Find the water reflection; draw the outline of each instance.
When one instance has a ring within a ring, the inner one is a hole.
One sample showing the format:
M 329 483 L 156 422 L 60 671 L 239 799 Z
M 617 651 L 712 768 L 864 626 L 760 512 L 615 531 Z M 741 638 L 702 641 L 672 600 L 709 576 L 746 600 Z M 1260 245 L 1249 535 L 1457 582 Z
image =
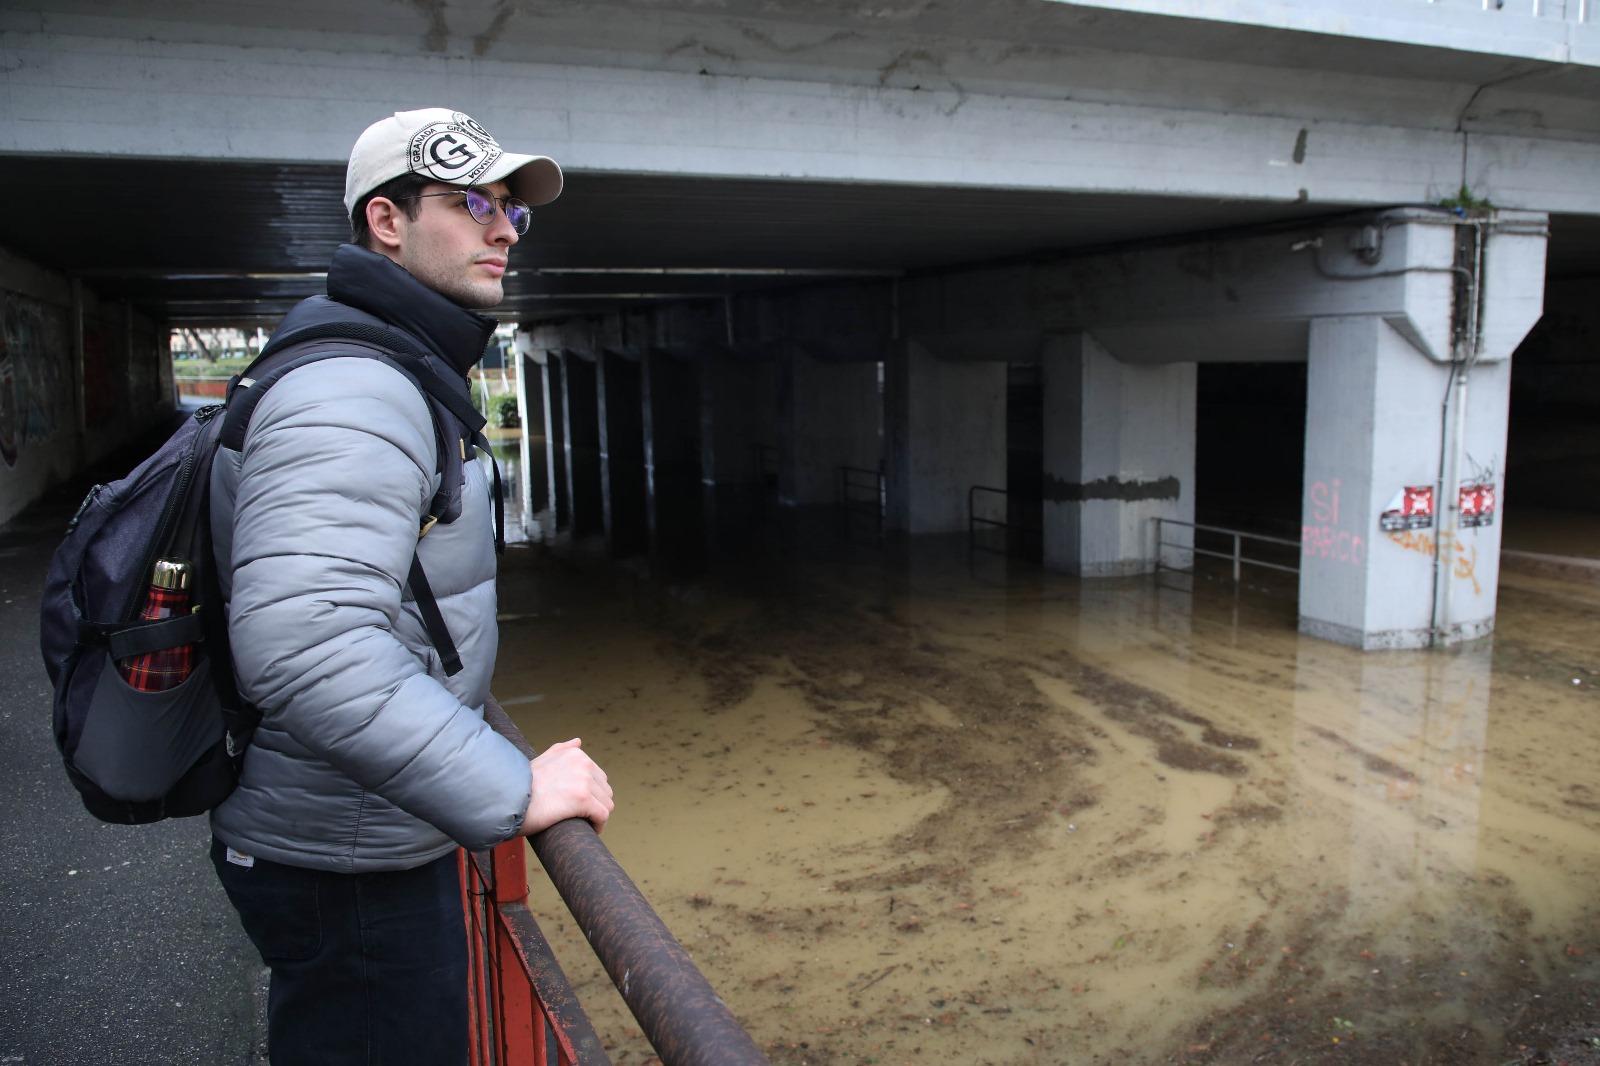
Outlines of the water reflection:
M 504 538 L 507 544 L 524 543 L 531 539 L 524 508 L 528 487 L 523 470 L 520 434 L 510 434 L 491 441 L 493 460 L 498 466 L 502 482 L 505 527 Z M 493 474 L 487 469 L 489 460 L 479 454 L 480 462 L 484 464 L 486 476 L 492 478 Z
M 917 1062 L 956 1057 L 989 1062 L 1519 1062 L 1548 1047 L 1579 1063 L 1597 982 L 1594 883 L 1600 864 L 1600 732 L 1592 728 L 1600 591 L 1509 579 L 1495 641 L 1440 653 L 1361 654 L 1295 633 L 1293 587 L 1261 583 L 1242 593 L 1204 573 L 1183 590 L 1145 578 L 1082 583 L 934 539 L 887 553 L 803 530 L 774 538 L 783 554 L 698 583 L 650 584 L 616 568 L 524 552 L 507 556 L 499 691 L 536 744 L 581 733 L 617 783 L 620 810 L 606 840 L 776 1062 Z M 541 889 L 534 900 L 619 1062 L 642 1062 L 649 1054 L 558 901 Z

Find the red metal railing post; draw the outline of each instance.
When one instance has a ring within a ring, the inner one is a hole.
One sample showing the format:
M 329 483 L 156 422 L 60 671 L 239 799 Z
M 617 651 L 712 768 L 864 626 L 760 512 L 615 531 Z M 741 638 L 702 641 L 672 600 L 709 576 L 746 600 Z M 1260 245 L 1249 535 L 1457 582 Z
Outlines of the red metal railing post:
M 481 980 L 483 969 L 478 909 L 475 902 L 477 879 L 471 855 L 464 850 L 458 850 L 458 872 L 460 877 L 468 958 L 469 1066 L 490 1066 L 484 1035 L 487 1021 L 484 1015 L 485 1005 Z
M 506 1066 L 544 1066 L 543 1018 L 537 1020 L 533 994 L 510 931 L 503 922 L 494 922 L 494 929 L 498 1032 L 502 1063 Z M 490 856 L 494 902 L 497 908 L 508 904 L 525 902 L 529 892 L 525 861 L 527 850 L 525 839 L 519 836 L 496 846 Z

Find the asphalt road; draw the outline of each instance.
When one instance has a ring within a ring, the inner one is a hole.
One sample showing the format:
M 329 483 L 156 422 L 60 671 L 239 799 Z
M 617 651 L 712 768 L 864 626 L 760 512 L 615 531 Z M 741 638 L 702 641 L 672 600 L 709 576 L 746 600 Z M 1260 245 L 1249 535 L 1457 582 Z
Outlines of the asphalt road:
M 207 855 L 210 834 L 204 817 L 137 827 L 102 825 L 87 813 L 65 775 L 52 737 L 50 693 L 38 646 L 38 603 L 48 559 L 90 481 L 59 489 L 0 530 L 0 1064 L 95 1066 L 106 1064 L 252 1064 L 264 1062 L 265 973 L 212 872 Z

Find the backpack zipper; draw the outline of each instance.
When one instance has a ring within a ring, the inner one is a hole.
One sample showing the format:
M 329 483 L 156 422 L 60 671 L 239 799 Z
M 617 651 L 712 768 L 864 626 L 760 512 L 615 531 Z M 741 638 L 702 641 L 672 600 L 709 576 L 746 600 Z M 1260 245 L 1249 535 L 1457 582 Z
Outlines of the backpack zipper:
M 133 585 L 131 597 L 123 612 L 123 621 L 128 622 L 136 620 L 146 594 L 149 577 L 157 560 L 169 541 L 176 517 L 187 497 L 195 463 L 195 446 L 200 442 L 197 434 L 191 447 L 181 459 L 174 486 L 165 504 L 157 526 L 157 535 L 152 541 L 150 550 L 139 573 L 140 579 Z

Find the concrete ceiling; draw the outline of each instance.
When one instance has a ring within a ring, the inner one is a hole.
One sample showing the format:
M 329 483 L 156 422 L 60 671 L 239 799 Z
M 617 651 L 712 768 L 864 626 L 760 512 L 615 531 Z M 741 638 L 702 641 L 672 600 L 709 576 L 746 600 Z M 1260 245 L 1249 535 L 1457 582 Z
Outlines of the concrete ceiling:
M 804 284 L 888 276 L 1315 217 L 1341 206 L 1056 193 L 1037 191 L 571 173 L 562 199 L 535 214 L 533 228 L 514 253 L 503 317 L 532 321 L 626 305 Z M 12 157 L 0 169 L 0 196 L 15 209 L 0 218 L 0 247 L 82 279 L 106 299 L 128 299 L 154 318 L 193 322 L 272 321 L 300 298 L 321 291 L 328 254 L 349 235 L 341 207 L 342 171 L 337 166 Z M 1551 277 L 1600 276 L 1600 218 L 1555 216 L 1549 267 Z
M 1049 193 L 1034 191 L 571 173 L 562 199 L 535 213 L 533 228 L 514 253 L 504 312 L 508 317 L 543 318 L 629 303 L 884 275 L 1260 223 L 1325 212 L 1328 206 Z M 0 171 L 0 196 L 19 208 L 0 218 L 0 246 L 82 279 L 108 299 L 130 299 L 154 317 L 193 321 L 272 319 L 303 296 L 319 291 L 329 254 L 349 234 L 342 210 L 342 169 L 330 166 L 12 157 Z

